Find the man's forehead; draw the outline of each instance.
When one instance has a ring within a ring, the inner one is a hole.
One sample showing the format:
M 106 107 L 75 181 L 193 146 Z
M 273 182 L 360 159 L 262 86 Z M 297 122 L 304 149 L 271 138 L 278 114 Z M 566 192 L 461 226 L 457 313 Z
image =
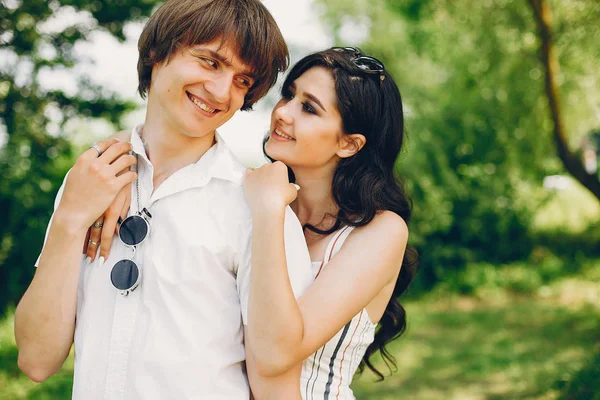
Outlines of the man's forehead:
M 205 51 L 213 55 L 226 65 L 235 69 L 242 73 L 250 75 L 254 75 L 254 66 L 245 63 L 240 56 L 239 46 L 230 40 L 223 40 L 219 38 L 210 42 L 191 45 L 191 49 L 198 51 Z

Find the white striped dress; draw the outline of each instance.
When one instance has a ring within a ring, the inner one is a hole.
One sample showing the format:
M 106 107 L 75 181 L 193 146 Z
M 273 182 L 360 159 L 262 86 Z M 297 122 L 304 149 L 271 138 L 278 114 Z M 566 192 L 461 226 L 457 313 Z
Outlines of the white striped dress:
M 350 384 L 368 346 L 373 342 L 376 325 L 372 323 L 366 309 L 363 309 L 329 341 L 303 362 L 301 378 L 301 392 L 303 400 L 344 400 L 355 399 Z M 353 229 L 353 227 L 347 226 L 338 231 L 333 237 L 326 248 L 324 260 L 320 262 L 313 262 L 313 276 L 317 279 L 320 272 L 339 250 L 345 240 Z

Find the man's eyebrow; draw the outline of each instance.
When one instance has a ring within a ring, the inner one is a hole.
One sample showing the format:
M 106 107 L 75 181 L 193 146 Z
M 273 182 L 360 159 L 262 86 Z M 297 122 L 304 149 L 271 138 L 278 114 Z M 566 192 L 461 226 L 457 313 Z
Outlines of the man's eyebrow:
M 225 57 L 219 53 L 213 50 L 205 48 L 198 48 L 195 50 L 208 53 L 211 57 L 215 59 L 225 65 L 226 67 L 231 68 L 232 66 L 231 62 Z M 241 71 L 242 74 L 245 75 L 253 80 L 257 80 L 256 76 L 253 71 L 249 70 L 245 70 L 247 71 Z

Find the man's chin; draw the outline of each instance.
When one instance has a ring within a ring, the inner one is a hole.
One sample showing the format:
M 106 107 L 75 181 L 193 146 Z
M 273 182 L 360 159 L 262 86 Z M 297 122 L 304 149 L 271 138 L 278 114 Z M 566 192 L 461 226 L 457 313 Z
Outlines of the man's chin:
M 200 130 L 192 130 L 184 131 L 184 134 L 190 138 L 199 139 L 211 137 L 215 137 L 216 129 L 205 131 L 207 130 L 198 131 Z

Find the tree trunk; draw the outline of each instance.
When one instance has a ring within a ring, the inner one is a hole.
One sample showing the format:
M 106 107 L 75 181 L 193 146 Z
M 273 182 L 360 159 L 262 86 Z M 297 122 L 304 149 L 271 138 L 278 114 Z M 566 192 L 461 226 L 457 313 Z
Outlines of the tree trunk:
M 567 171 L 578 181 L 600 200 L 600 181 L 597 175 L 592 175 L 588 174 L 584 167 L 583 162 L 574 153 L 569 150 L 559 100 L 559 93 L 556 78 L 559 68 L 558 62 L 555 56 L 550 28 L 551 24 L 551 13 L 550 8 L 546 0 L 528 0 L 533 11 L 534 18 L 537 25 L 539 38 L 541 42 L 540 54 L 545 76 L 545 90 L 548 101 L 553 127 L 553 133 L 557 148 L 558 155 Z

